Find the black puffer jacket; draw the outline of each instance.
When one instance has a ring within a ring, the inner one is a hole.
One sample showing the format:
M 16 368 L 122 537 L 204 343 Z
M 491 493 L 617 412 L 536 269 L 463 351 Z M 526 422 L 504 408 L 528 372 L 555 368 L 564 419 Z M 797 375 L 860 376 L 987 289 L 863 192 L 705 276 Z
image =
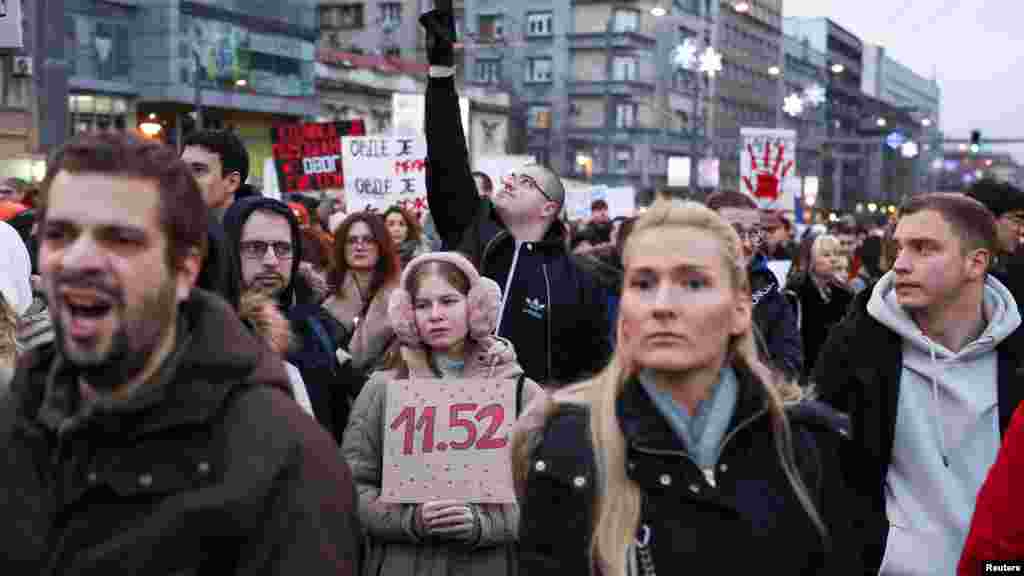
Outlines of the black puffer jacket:
M 469 258 L 483 275 L 496 281 L 504 291 L 511 273 L 513 279 L 504 297 L 504 309 L 498 334 L 510 340 L 528 377 L 546 386 L 557 386 L 581 379 L 600 370 L 611 354 L 606 295 L 590 274 L 575 263 L 567 251 L 564 225 L 555 221 L 541 241 L 518 243 L 504 227 L 489 202 L 479 198 L 470 168 L 453 78 L 431 78 L 428 83 L 426 101 L 426 129 L 428 160 L 426 182 L 431 215 L 446 250 L 458 250 Z
M 843 437 L 838 431 L 841 419 L 825 406 L 808 402 L 788 409 L 798 469 L 818 512 L 828 528 L 828 539 L 822 538 L 798 500 L 779 463 L 772 428 L 762 394 L 749 374 L 739 374 L 740 396 L 719 461 L 711 480 L 689 459 L 682 444 L 640 384 L 629 383 L 617 406 L 618 420 L 626 439 L 627 476 L 639 485 L 645 497 L 641 523 L 648 528 L 655 570 L 659 574 L 675 574 L 683 567 L 714 567 L 714 574 L 860 574 L 858 550 L 850 547 L 849 494 L 843 483 L 836 454 Z M 591 576 L 591 562 L 588 553 L 599 481 L 590 439 L 588 411 L 582 406 L 562 405 L 535 436 L 529 462 L 530 469 L 521 506 L 520 541 L 520 569 L 528 575 Z M 650 574 L 641 567 L 640 576 Z
M 801 335 L 798 329 L 795 309 L 782 293 L 777 279 L 773 272 L 767 268 L 765 259 L 760 256 L 753 263 L 749 271 L 754 308 L 753 313 L 754 321 L 760 340 L 759 344 L 766 361 L 788 378 L 794 380 L 799 378 L 804 366 L 804 356 L 802 350 Z
M 1 574 L 133 575 L 142 574 L 206 574 L 355 575 L 360 556 L 360 536 L 351 475 L 334 442 L 294 403 L 280 359 L 245 329 L 228 305 L 214 295 L 197 290 L 180 308 L 178 346 L 149 385 L 128 401 L 84 414 L 77 412 L 77 377 L 61 363 L 53 345 L 35 350 L 23 359 L 10 394 L 0 399 L 0 439 L 7 455 L 0 463 L 0 515 L 6 519 L 0 530 L 5 552 L 0 555 Z

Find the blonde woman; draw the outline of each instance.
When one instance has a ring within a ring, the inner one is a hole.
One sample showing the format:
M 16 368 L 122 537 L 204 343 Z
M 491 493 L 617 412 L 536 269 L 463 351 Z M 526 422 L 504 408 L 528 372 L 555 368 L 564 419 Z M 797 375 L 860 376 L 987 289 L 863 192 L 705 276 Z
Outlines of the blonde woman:
M 618 325 L 618 345 L 610 365 L 595 378 L 558 393 L 543 406 L 533 407 L 514 437 L 513 454 L 520 498 L 520 568 L 524 574 L 651 576 L 655 574 L 832 574 L 857 572 L 857 555 L 845 550 L 848 495 L 840 481 L 837 453 L 841 438 L 833 411 L 800 398 L 800 388 L 779 381 L 757 358 L 751 328 L 751 297 L 740 240 L 734 229 L 710 209 L 692 202 L 659 202 L 639 218 L 624 247 L 625 276 Z
M 499 311 L 500 289 L 492 280 L 482 278 L 467 259 L 451 251 L 421 255 L 410 262 L 397 289 L 390 296 L 388 313 L 399 342 L 388 354 L 387 369 L 373 374 L 356 401 L 343 441 L 342 452 L 351 469 L 358 493 L 360 518 L 367 535 L 368 545 L 363 574 L 367 576 L 392 575 L 419 576 L 503 576 L 516 574 L 513 546 L 516 539 L 519 515 L 517 505 L 485 505 L 448 501 L 426 502 L 415 505 L 386 504 L 380 501 L 387 384 L 396 380 L 448 377 L 483 378 L 506 381 L 515 391 L 518 405 L 525 406 L 544 393 L 537 384 L 526 378 L 511 344 L 493 336 Z

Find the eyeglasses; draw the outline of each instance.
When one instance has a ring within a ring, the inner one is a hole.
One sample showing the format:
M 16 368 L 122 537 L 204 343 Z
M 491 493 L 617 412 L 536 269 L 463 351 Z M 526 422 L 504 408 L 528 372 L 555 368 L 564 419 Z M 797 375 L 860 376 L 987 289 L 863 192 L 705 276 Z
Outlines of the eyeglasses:
M 765 235 L 765 231 L 760 228 L 756 228 L 744 229 L 737 225 L 734 225 L 733 227 L 742 241 L 748 241 L 752 244 L 757 245 L 764 241 Z
M 288 242 L 245 241 L 240 243 L 240 253 L 246 258 L 252 260 L 262 259 L 266 256 L 268 249 L 272 249 L 276 258 L 280 260 L 285 260 L 293 258 L 293 245 Z
M 529 176 L 515 173 L 509 173 L 507 177 L 522 187 L 531 187 L 538 191 L 543 197 L 549 201 L 554 201 L 537 182 L 536 180 Z
M 347 245 L 352 246 L 377 244 L 377 240 L 372 236 L 358 236 L 350 235 L 346 240 Z

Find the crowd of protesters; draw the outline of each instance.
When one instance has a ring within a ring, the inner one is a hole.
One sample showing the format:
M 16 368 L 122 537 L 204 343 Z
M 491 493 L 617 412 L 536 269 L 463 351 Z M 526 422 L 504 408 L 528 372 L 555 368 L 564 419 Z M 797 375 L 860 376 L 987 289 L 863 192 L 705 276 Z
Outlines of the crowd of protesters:
M 342 197 L 270 199 L 248 185 L 249 155 L 232 131 L 190 134 L 179 153 L 157 142 L 129 135 L 97 134 L 75 136 L 51 158 L 41 185 L 11 179 L 0 183 L 0 435 L 7 448 L 0 475 L 5 574 L 114 574 L 616 575 L 647 576 L 679 570 L 793 574 L 983 574 L 995 563 L 1024 559 L 1024 518 L 1013 490 L 1024 477 L 1024 360 L 1020 310 L 1024 193 L 1007 184 L 982 180 L 967 193 L 911 196 L 892 219 L 804 226 L 736 191 L 715 191 L 703 203 L 664 198 L 628 217 L 611 217 L 607 202 L 595 199 L 585 222 L 565 221 L 566 190 L 557 173 L 530 163 L 498 180 L 470 168 L 455 86 L 453 14 L 436 10 L 423 15 L 430 65 L 426 99 L 428 210 L 348 211 Z M 501 504 L 446 500 L 399 504 L 382 499 L 388 391 L 417 380 L 469 378 L 494 381 L 514 395 L 518 420 L 508 446 L 517 501 Z

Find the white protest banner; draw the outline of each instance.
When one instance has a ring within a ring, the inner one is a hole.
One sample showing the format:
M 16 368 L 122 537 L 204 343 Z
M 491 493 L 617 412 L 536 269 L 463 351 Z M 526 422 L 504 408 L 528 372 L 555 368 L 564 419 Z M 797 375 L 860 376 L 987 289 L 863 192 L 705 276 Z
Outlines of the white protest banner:
M 743 127 L 741 131 L 740 168 L 740 189 L 751 195 L 761 208 L 775 210 L 782 209 L 781 198 L 784 180 L 796 177 L 796 132 L 792 130 L 749 128 Z
M 0 49 L 19 49 L 23 48 L 23 32 L 21 8 L 22 0 L 0 0 Z M 16 69 L 14 73 L 20 73 Z
M 403 135 L 422 134 L 425 130 L 425 113 L 426 107 L 425 94 L 419 93 L 405 93 L 395 92 L 392 96 L 392 129 L 396 135 Z M 468 149 L 469 147 L 471 130 L 469 117 L 470 109 L 470 102 L 468 98 L 460 96 L 459 101 L 461 118 Z
M 381 500 L 390 503 L 420 503 L 439 500 L 454 500 L 466 503 L 510 503 L 515 501 L 509 452 L 510 434 L 515 418 L 515 380 L 460 379 L 395 380 L 388 385 L 384 427 L 382 486 Z
M 419 216 L 428 209 L 424 173 L 426 161 L 426 144 L 423 136 L 378 136 L 342 137 L 342 156 L 346 204 L 349 212 L 368 210 L 382 212 L 393 205 L 403 206 Z

